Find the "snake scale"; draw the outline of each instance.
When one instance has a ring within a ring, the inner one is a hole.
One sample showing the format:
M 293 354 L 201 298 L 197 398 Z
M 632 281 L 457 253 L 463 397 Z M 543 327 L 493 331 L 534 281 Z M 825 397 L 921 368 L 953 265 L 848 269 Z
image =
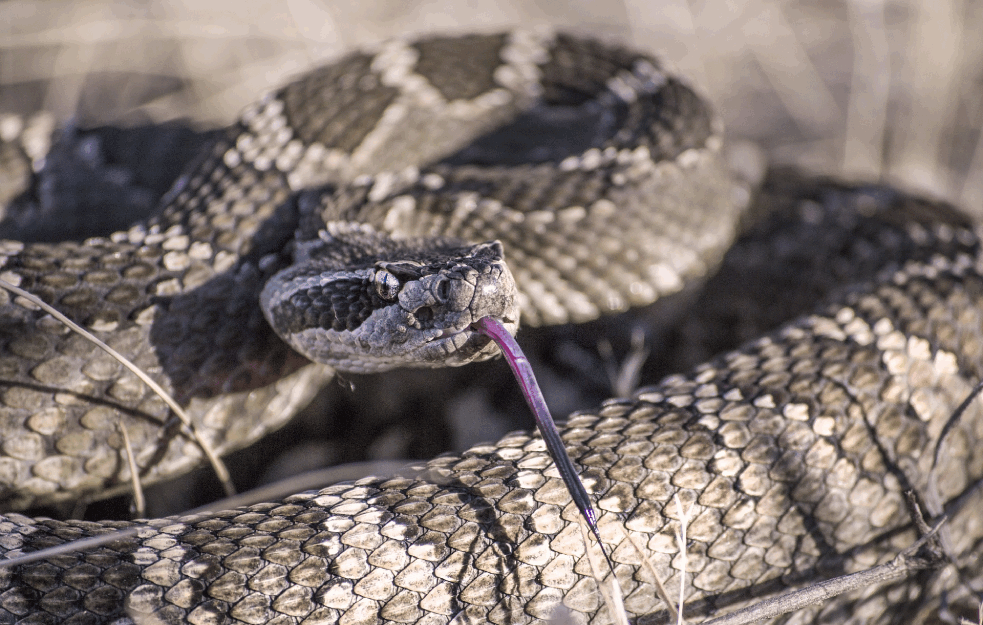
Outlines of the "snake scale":
M 504 250 L 524 325 L 576 322 L 650 302 L 713 270 L 736 235 L 754 193 L 726 164 L 720 128 L 708 107 L 687 86 L 644 55 L 567 34 L 516 32 L 391 42 L 343 57 L 263 99 L 212 141 L 165 197 L 161 215 L 115 234 L 78 243 L 2 242 L 0 276 L 40 295 L 141 365 L 185 403 L 206 438 L 222 452 L 242 446 L 287 420 L 333 372 L 329 365 L 311 365 L 273 332 L 257 302 L 273 275 L 296 277 L 293 260 L 341 262 L 345 291 L 307 279 L 277 330 L 291 332 L 311 321 L 323 330 L 315 344 L 345 342 L 378 354 L 389 349 L 359 331 L 386 326 L 464 347 L 463 362 L 495 353 L 456 320 L 445 333 L 441 303 L 469 300 Z M 983 588 L 982 413 L 972 405 L 949 430 L 944 425 L 980 377 L 983 342 L 983 261 L 976 227 L 956 209 L 879 186 L 850 186 L 775 172 L 758 198 L 772 211 L 763 247 L 752 239 L 745 257 L 773 272 L 777 309 L 794 286 L 823 292 L 845 277 L 854 280 L 813 311 L 700 367 L 572 416 L 559 428 L 599 512 L 599 525 L 632 618 L 654 624 L 670 618 L 627 535 L 643 547 L 672 593 L 681 583 L 675 496 L 691 506 L 685 608 L 690 618 L 719 614 L 782 590 L 887 561 L 917 538 L 902 493 L 913 489 L 928 513 L 951 515 L 943 534 L 952 563 L 901 582 L 859 591 L 782 618 L 787 622 L 926 622 L 973 611 Z M 159 401 L 106 356 L 25 303 L 6 296 L 0 308 L 0 499 L 0 552 L 7 557 L 116 528 L 139 527 L 138 534 L 103 547 L 0 570 L 0 623 L 524 623 L 548 619 L 562 603 L 576 622 L 610 622 L 587 562 L 575 510 L 537 435 L 522 432 L 434 461 L 404 477 L 369 478 L 242 509 L 177 518 L 99 523 L 29 518 L 12 511 L 127 488 L 128 472 L 117 422 L 126 425 L 144 481 L 158 480 L 200 464 L 201 454 Z M 464 259 L 400 257 L 423 237 L 444 237 L 433 247 L 460 248 Z M 377 323 L 406 290 L 424 302 Z M 383 364 L 327 357 L 341 369 L 386 368 Z M 383 251 L 363 269 L 351 268 L 373 247 Z M 427 281 L 436 271 L 450 271 L 464 282 Z M 262 295 L 267 302 L 288 288 L 283 281 Z M 932 459 L 943 432 L 939 467 Z M 321 306 L 309 319 L 300 309 Z

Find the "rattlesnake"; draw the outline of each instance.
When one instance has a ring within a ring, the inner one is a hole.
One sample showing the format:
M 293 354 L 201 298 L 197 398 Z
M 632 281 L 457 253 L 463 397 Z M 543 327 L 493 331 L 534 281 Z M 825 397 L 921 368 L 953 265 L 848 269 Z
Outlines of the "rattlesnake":
M 358 249 L 382 245 L 381 231 L 402 239 L 438 235 L 503 243 L 524 325 L 570 322 L 649 303 L 717 266 L 751 200 L 750 188 L 730 173 L 714 115 L 688 87 L 646 56 L 578 37 L 517 30 L 506 34 L 396 41 L 345 57 L 266 97 L 215 139 L 166 196 L 161 217 L 82 245 L 4 243 L 1 277 L 26 287 L 87 325 L 163 381 L 185 404 L 220 451 L 235 448 L 280 425 L 333 371 L 307 362 L 273 333 L 257 304 L 265 284 L 293 260 L 320 256 L 341 240 Z M 832 305 L 694 371 L 572 417 L 561 430 L 600 512 L 600 527 L 626 596 L 626 611 L 658 622 L 667 616 L 625 535 L 634 534 L 671 587 L 680 581 L 672 495 L 693 503 L 687 612 L 702 615 L 750 601 L 750 597 L 889 559 L 913 539 L 900 492 L 913 488 L 933 515 L 950 502 L 946 542 L 960 570 L 868 592 L 795 617 L 866 620 L 937 616 L 943 591 L 965 610 L 968 585 L 981 581 L 979 495 L 983 417 L 971 408 L 946 435 L 942 467 L 932 472 L 932 453 L 949 416 L 977 380 L 983 275 L 974 227 L 954 209 L 879 187 L 848 187 L 775 174 L 766 192 L 776 211 L 772 266 L 796 257 L 791 242 L 813 239 L 830 267 L 861 279 Z M 359 481 L 244 510 L 142 522 L 137 538 L 0 572 L 0 615 L 9 622 L 110 622 L 124 615 L 137 622 L 522 622 L 549 617 L 559 603 L 600 623 L 608 618 L 589 571 L 573 508 L 537 437 L 521 433 L 436 461 L 414 476 Z M 117 419 L 125 423 L 147 482 L 195 466 L 201 452 L 174 427 L 160 429 L 168 416 L 163 404 L 106 357 L 38 312 L 9 297 L 3 306 L 3 403 L 0 477 L 8 510 L 70 499 L 87 490 L 127 488 Z M 421 260 L 388 257 L 344 278 L 364 289 L 320 322 L 337 334 L 328 343 L 385 349 L 357 332 L 387 325 L 372 316 L 405 289 Z M 37 521 L 12 513 L 0 521 L 0 550 L 17 553 L 127 524 Z M 442 317 L 433 300 L 431 311 L 391 325 L 404 331 Z M 347 370 L 387 368 L 358 357 L 329 359 Z M 494 351 L 468 337 L 465 361 Z M 443 259 L 438 264 L 477 282 L 460 264 Z M 479 254 L 499 255 L 498 244 L 484 244 Z M 271 302 L 282 289 L 273 285 L 262 298 Z M 300 313 L 277 330 L 298 328 Z M 443 292 L 436 283 L 421 290 L 434 296 Z

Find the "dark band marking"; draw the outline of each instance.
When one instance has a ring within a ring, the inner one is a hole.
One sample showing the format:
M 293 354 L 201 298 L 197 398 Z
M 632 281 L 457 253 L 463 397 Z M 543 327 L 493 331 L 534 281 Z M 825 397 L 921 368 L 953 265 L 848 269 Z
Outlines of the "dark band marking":
M 283 113 L 295 135 L 306 144 L 320 143 L 348 153 L 354 152 L 376 125 L 377 121 L 400 94 L 399 89 L 382 85 L 370 68 L 374 56 L 357 53 L 318 70 L 303 80 L 290 84 L 277 94 L 284 104 Z
M 502 63 L 500 53 L 507 40 L 506 35 L 474 35 L 462 37 L 438 37 L 413 43 L 412 47 L 418 51 L 420 55 L 415 70 L 423 76 L 448 100 L 470 100 L 482 95 L 498 86 L 493 77 L 495 71 Z

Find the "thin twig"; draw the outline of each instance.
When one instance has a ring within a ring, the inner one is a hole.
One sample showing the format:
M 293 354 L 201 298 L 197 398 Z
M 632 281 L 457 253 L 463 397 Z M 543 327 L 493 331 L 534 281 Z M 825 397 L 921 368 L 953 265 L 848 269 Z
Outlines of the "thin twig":
M 983 379 L 974 386 L 974 387 L 966 397 L 949 417 L 943 427 L 937 439 L 933 456 L 933 462 L 931 470 L 933 472 L 938 468 L 943 443 L 951 430 L 959 421 L 972 402 L 983 392 Z
M 840 594 L 874 585 L 896 581 L 906 578 L 916 571 L 937 566 L 937 559 L 919 560 L 910 557 L 924 544 L 935 536 L 945 520 L 944 518 L 934 526 L 929 534 L 923 536 L 889 562 L 860 572 L 846 575 L 814 584 L 809 587 L 783 594 L 729 614 L 703 622 L 702 625 L 744 625 L 762 620 L 769 619 L 813 605 L 821 603 Z
M 59 321 L 103 350 L 128 369 L 154 391 L 174 412 L 189 431 L 192 438 L 202 450 L 222 484 L 228 497 L 234 495 L 235 491 L 229 472 L 209 443 L 200 434 L 191 419 L 174 399 L 156 382 L 129 360 L 105 343 L 33 294 L 0 278 L 0 287 L 5 289 L 29 301 L 49 314 Z

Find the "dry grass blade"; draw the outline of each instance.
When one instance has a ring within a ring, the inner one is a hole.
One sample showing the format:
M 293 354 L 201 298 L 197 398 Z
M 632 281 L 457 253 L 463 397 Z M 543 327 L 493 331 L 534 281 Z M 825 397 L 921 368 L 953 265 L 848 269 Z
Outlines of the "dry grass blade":
M 645 346 L 645 333 L 643 327 L 637 326 L 632 329 L 630 349 L 620 363 L 609 340 L 603 338 L 597 342 L 597 350 L 600 355 L 605 368 L 613 395 L 620 397 L 628 397 L 637 389 L 640 383 L 643 368 L 651 351 Z
M 126 456 L 131 475 L 133 490 L 134 503 L 133 504 L 135 513 L 138 518 L 144 518 L 146 509 L 145 500 L 142 486 L 140 479 L 139 470 L 135 460 L 130 439 L 125 426 L 122 422 L 118 422 L 117 425 L 123 439 Z
M 192 438 L 202 450 L 222 484 L 228 496 L 236 494 L 229 472 L 210 444 L 200 435 L 190 418 L 171 396 L 157 383 L 144 372 L 118 352 L 58 311 L 34 295 L 0 278 L 0 287 L 26 300 L 51 315 L 56 319 L 106 352 L 134 374 L 158 395 L 167 404 L 188 430 Z
M 883 0 L 851 0 L 846 4 L 850 11 L 848 22 L 851 30 L 854 47 L 854 62 L 846 122 L 841 172 L 846 176 L 876 180 L 881 177 L 883 168 L 883 151 L 887 120 L 887 111 L 891 83 L 890 50 L 885 29 Z
M 584 518 L 578 516 L 578 521 L 591 571 L 611 616 L 620 625 L 629 625 L 623 599 L 623 594 L 613 567 L 611 571 L 611 585 L 609 589 L 604 583 L 604 575 L 601 571 L 603 567 L 591 549 L 590 531 Z
M 0 570 L 43 560 L 57 556 L 75 553 L 93 549 L 124 539 L 135 536 L 140 532 L 141 527 L 132 527 L 113 531 L 107 533 L 76 540 L 67 543 L 25 554 L 17 555 L 8 559 L 0 560 Z
M 690 512 L 692 512 L 692 502 L 684 512 L 681 501 L 677 493 L 674 498 L 679 518 L 679 527 L 676 534 L 677 541 L 680 552 L 680 582 L 677 609 L 677 625 L 683 625 L 685 621 L 683 613 L 684 606 L 686 583 L 686 574 L 688 566 L 687 532 Z
M 899 125 L 897 148 L 891 156 L 890 177 L 924 190 L 943 195 L 951 186 L 948 173 L 941 159 L 947 159 L 947 129 L 952 127 L 955 110 L 950 103 L 957 100 L 957 87 L 962 71 L 962 30 L 961 26 L 962 3 L 957 0 L 940 0 L 929 4 L 909 2 L 906 7 L 913 13 L 909 25 L 909 41 L 903 51 L 905 55 L 904 64 L 910 79 L 907 85 L 906 109 L 910 115 L 906 123 Z
M 666 605 L 672 621 L 679 621 L 679 613 L 667 590 L 664 585 L 663 581 L 659 575 L 647 554 L 642 545 L 639 545 L 633 536 L 628 532 L 626 536 L 640 556 L 643 567 L 648 571 L 653 578 L 657 593 L 659 597 Z
M 750 5 L 760 12 L 756 18 L 748 21 L 744 28 L 744 33 L 757 61 L 767 77 L 772 88 L 799 127 L 818 136 L 828 134 L 830 129 L 841 126 L 841 112 L 836 101 L 793 30 L 783 15 L 781 6 L 758 2 Z
M 960 194 L 960 201 L 964 206 L 971 207 L 978 207 L 983 204 L 983 133 L 981 133 L 976 145 L 973 157 L 963 184 L 962 190 Z
M 412 466 L 400 461 L 381 461 L 356 462 L 304 472 L 276 482 L 269 484 L 189 510 L 185 514 L 196 514 L 210 511 L 227 510 L 264 502 L 279 501 L 291 495 L 322 488 L 333 484 L 356 481 L 367 477 L 380 478 L 400 475 L 405 471 L 413 471 Z

